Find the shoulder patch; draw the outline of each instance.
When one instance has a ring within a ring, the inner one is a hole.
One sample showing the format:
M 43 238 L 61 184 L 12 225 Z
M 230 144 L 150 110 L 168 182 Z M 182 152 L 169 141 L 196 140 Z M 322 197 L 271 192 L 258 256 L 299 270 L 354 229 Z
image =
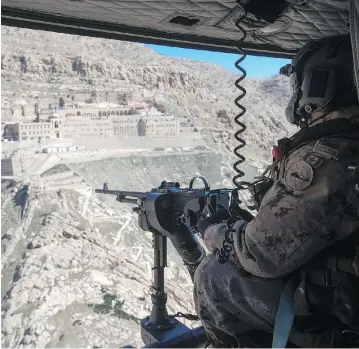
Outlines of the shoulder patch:
M 338 160 L 338 157 L 339 151 L 323 144 L 321 141 L 318 141 L 314 146 L 312 151 L 324 156 L 328 158 L 332 158 L 336 160 Z
M 314 154 L 309 152 L 303 158 L 303 160 L 310 164 L 310 165 L 316 169 L 317 168 L 324 162 L 324 159 Z
M 313 174 L 314 176 L 313 170 L 310 164 L 304 160 L 300 160 L 289 167 L 284 176 L 284 181 L 287 186 L 291 189 L 297 191 L 303 190 L 308 187 L 311 183 L 313 179 Z
M 347 147 L 352 141 L 348 139 L 343 140 L 341 139 L 331 139 L 330 142 L 327 140 L 324 139 L 317 141 L 312 150 L 312 152 L 314 152 L 320 155 L 330 159 L 339 160 L 339 157 L 346 151 Z

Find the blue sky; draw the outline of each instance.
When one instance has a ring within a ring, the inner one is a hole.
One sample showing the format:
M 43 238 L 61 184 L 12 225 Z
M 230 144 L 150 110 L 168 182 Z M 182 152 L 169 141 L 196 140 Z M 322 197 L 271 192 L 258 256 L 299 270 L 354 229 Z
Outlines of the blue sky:
M 188 58 L 215 63 L 231 71 L 237 72 L 237 70 L 234 66 L 235 61 L 238 59 L 238 55 L 232 54 L 214 52 L 180 48 L 155 45 L 146 45 L 157 52 L 171 57 Z M 246 69 L 248 77 L 258 77 L 258 78 L 271 76 L 278 73 L 280 68 L 281 67 L 290 62 L 290 60 L 284 59 L 251 56 L 247 56 L 241 65 Z

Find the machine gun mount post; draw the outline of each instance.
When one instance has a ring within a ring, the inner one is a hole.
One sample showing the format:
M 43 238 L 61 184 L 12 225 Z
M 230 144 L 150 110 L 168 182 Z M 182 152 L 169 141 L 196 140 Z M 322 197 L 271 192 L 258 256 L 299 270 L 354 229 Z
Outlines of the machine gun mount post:
M 164 289 L 164 270 L 167 265 L 167 238 L 161 234 L 153 233 L 154 264 L 153 271 L 154 269 L 154 277 L 153 282 L 151 299 L 153 305 L 149 320 L 149 324 L 153 327 L 161 328 L 168 327 L 172 327 L 172 325 L 169 321 L 166 307 L 167 299 L 167 295 Z
M 153 269 L 154 273 L 151 298 L 152 302 L 152 307 L 151 314 L 141 321 L 141 337 L 146 346 L 151 346 L 163 342 L 170 341 L 174 339 L 189 334 L 187 333 L 192 331 L 186 326 L 173 317 L 169 316 L 166 307 L 167 299 L 167 295 L 164 289 L 164 271 L 167 264 L 167 237 L 157 232 L 153 232 L 154 265 Z

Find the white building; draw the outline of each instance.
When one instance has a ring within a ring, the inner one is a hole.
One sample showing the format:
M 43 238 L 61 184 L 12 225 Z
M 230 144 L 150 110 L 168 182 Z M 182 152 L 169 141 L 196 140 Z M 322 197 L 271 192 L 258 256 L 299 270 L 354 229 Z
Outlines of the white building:
M 139 110 L 139 114 L 141 115 L 150 116 L 156 116 L 165 115 L 162 112 L 158 111 L 155 107 L 152 107 L 150 108 Z
M 96 117 L 98 116 L 98 112 L 96 108 L 86 108 L 82 109 L 76 108 L 68 108 L 64 109 L 60 109 L 58 110 L 58 114 L 63 117 L 83 116 L 86 117 Z
M 178 120 L 172 116 L 158 115 L 159 116 L 150 115 L 152 116 L 134 115 L 122 115 L 116 116 L 110 116 L 109 118 L 112 128 L 112 135 L 117 136 L 150 136 L 154 137 L 165 136 L 176 136 L 180 134 L 180 124 Z
M 73 118 L 67 118 L 62 122 L 61 127 L 61 134 L 64 138 L 83 137 L 105 137 L 113 135 L 113 127 L 108 119 L 100 118 L 92 118 L 94 119 L 83 117 L 75 117 Z
M 48 122 L 26 122 L 18 124 L 18 141 L 30 141 L 36 140 L 40 141 L 45 139 L 49 139 L 60 138 L 59 125 L 57 120 L 52 120 Z
M 139 121 L 142 117 L 139 115 L 122 115 L 118 116 L 112 116 L 111 118 L 111 122 L 113 131 L 113 135 L 118 136 L 138 136 L 139 134 Z
M 91 117 L 87 116 L 59 117 L 58 114 L 54 114 L 45 121 L 36 122 L 6 123 L 3 127 L 2 138 L 8 140 L 31 141 L 40 142 L 48 139 L 85 137 L 102 138 L 112 136 L 136 136 L 159 137 L 173 137 L 178 136 L 182 133 L 186 133 L 197 132 L 192 123 L 187 121 L 180 123 L 181 119 L 175 117 L 171 115 L 142 115 L 138 114 L 132 115 L 108 115 L 109 109 L 101 112 L 102 116 Z
M 180 125 L 179 120 L 172 116 L 168 116 L 163 115 L 159 116 L 143 116 L 139 121 L 139 129 L 138 136 L 150 136 L 154 137 L 169 136 L 178 136 L 180 133 Z
M 70 152 L 79 150 L 83 150 L 84 149 L 83 145 L 82 147 L 74 146 L 70 146 L 66 147 L 46 147 L 42 149 L 42 152 L 45 153 L 49 153 L 66 152 Z
M 107 108 L 90 107 L 76 108 L 70 108 L 60 109 L 56 112 L 62 117 L 71 117 L 75 116 L 92 117 L 102 117 L 106 116 L 108 117 L 112 116 L 129 115 L 139 114 L 142 107 L 137 109 L 129 106 L 123 106 L 125 107 Z

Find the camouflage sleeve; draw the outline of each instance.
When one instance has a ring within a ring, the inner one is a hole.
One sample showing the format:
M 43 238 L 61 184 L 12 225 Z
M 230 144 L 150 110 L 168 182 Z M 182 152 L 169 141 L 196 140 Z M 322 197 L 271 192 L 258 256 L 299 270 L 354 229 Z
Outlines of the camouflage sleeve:
M 273 278 L 288 274 L 303 265 L 318 253 L 335 242 L 346 237 L 359 227 L 358 206 L 358 200 L 346 177 L 343 169 L 339 163 L 334 160 L 318 158 L 317 168 L 313 167 L 307 162 L 303 160 L 303 151 L 308 153 L 308 148 L 298 152 L 288 159 L 285 173 L 282 180 L 277 181 L 267 193 L 263 200 L 257 216 L 243 229 L 238 228 L 234 236 L 234 242 L 235 252 L 232 256 L 235 262 L 239 263 L 243 268 L 252 274 L 260 277 Z

